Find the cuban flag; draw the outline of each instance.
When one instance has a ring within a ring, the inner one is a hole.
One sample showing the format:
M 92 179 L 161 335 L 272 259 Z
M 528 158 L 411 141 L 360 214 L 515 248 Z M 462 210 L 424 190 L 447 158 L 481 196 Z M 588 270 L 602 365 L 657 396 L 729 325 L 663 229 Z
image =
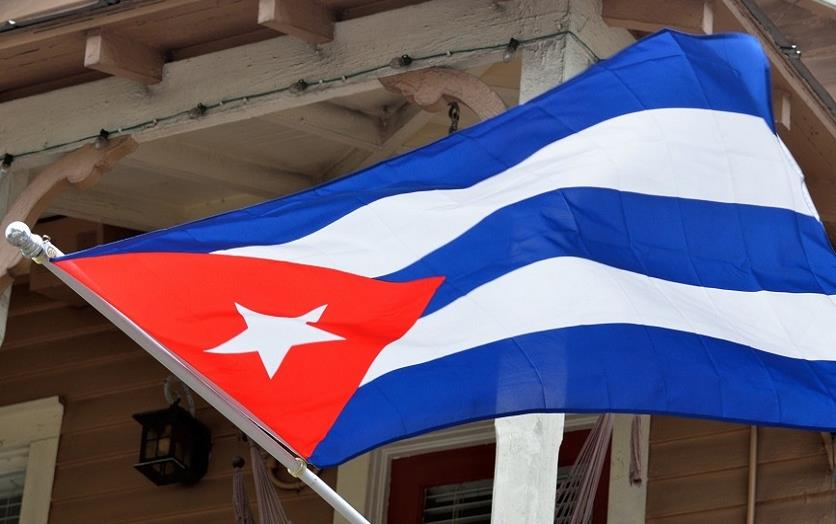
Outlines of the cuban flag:
M 104 300 L 297 453 L 319 466 L 332 466 L 386 442 L 464 422 L 530 412 L 620 412 L 685 415 L 751 423 L 822 429 L 836 428 L 836 260 L 798 167 L 776 134 L 772 116 L 768 62 L 755 39 L 738 33 L 699 37 L 662 30 L 530 102 L 418 150 L 298 194 L 55 259 L 54 266 Z

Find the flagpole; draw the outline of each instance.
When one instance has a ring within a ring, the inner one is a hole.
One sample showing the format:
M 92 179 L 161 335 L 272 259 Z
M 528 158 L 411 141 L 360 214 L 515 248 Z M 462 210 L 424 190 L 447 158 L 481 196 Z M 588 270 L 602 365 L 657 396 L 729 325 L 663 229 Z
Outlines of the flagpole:
M 252 439 L 286 468 L 290 474 L 301 480 L 330 505 L 351 524 L 370 524 L 368 520 L 347 502 L 331 487 L 309 469 L 305 460 L 292 453 L 291 446 L 270 434 L 241 405 L 221 393 L 205 380 L 188 364 L 147 335 L 142 329 L 99 296 L 49 261 L 64 254 L 59 249 L 38 235 L 32 234 L 28 226 L 21 222 L 13 222 L 6 228 L 6 238 L 9 243 L 19 248 L 24 256 L 43 266 L 66 284 L 127 335 L 179 378 L 187 385 Z

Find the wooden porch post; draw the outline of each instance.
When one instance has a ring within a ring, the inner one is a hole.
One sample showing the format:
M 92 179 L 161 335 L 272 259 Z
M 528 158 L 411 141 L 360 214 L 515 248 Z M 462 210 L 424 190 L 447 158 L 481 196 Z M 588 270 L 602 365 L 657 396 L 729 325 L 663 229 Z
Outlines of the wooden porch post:
M 563 438 L 564 414 L 531 414 L 504 418 L 495 420 L 496 442 L 496 460 L 493 493 L 492 524 L 553 524 L 554 519 L 558 461 L 558 451 Z M 590 64 L 590 58 L 585 50 L 569 36 L 554 40 L 550 40 L 522 49 L 522 68 L 520 90 L 520 103 L 524 102 L 561 83 L 582 71 Z

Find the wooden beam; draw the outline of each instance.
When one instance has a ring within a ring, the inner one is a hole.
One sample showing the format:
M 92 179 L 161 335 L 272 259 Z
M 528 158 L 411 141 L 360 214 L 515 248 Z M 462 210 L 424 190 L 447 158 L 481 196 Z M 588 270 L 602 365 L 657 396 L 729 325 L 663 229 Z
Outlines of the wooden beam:
M 642 31 L 655 31 L 665 27 L 673 28 L 695 33 L 711 34 L 713 30 L 713 11 L 712 2 L 705 0 L 603 0 L 602 18 L 610 26 Z
M 32 226 L 44 210 L 62 193 L 72 187 L 83 189 L 91 186 L 120 159 L 134 151 L 138 144 L 129 136 L 123 136 L 109 141 L 98 147 L 92 143 L 65 155 L 39 173 L 18 196 L 8 210 L 0 223 L 0 229 L 4 231 L 8 224 L 14 221 L 22 221 Z M 4 241 L 0 246 L 0 291 L 12 284 L 14 276 L 28 269 L 28 261 L 23 259 L 19 250 Z
M 319 136 L 323 138 L 364 150 L 373 151 L 379 149 L 382 143 L 382 135 L 381 122 L 367 114 L 327 102 L 314 104 L 264 116 L 263 120 L 276 123 L 282 126 Z
M 258 17 L 258 23 L 275 30 L 295 37 L 314 44 L 320 44 L 332 41 L 334 33 L 334 16 L 326 6 L 318 0 L 259 0 Z
M 162 52 L 118 35 L 104 32 L 99 28 L 88 33 L 85 50 L 84 63 L 85 67 L 103 72 L 111 75 L 127 78 L 145 84 L 155 84 L 161 81 L 164 62 L 164 57 Z
M 221 187 L 228 190 L 270 198 L 296 191 L 312 186 L 312 180 L 300 174 L 271 168 L 225 155 L 219 152 L 194 146 L 183 142 L 163 141 L 147 142 L 133 155 L 126 160 L 124 164 L 164 174 L 177 179 Z
M 521 0 L 505 2 L 502 9 L 485 0 L 432 0 L 419 4 L 337 23 L 338 41 L 315 48 L 294 38 L 280 37 L 166 64 L 164 79 L 151 90 L 114 77 L 0 104 L 0 151 L 17 155 L 50 145 L 67 143 L 98 133 L 100 129 L 113 130 L 145 122 L 150 124 L 130 131 L 140 142 L 298 107 L 336 97 L 379 89 L 377 78 L 400 72 L 386 67 L 320 85 L 316 81 L 378 68 L 391 60 L 394 50 L 408 50 L 414 56 L 435 56 L 420 62 L 420 67 L 443 66 L 471 68 L 500 61 L 510 33 L 522 40 L 552 33 L 559 27 L 569 28 L 580 36 L 595 34 L 589 40 L 597 56 L 609 56 L 633 40 L 626 31 L 608 29 L 591 11 L 585 24 L 566 22 L 569 0 Z M 305 91 L 278 91 L 232 102 L 228 100 L 255 93 L 264 93 L 294 84 L 302 77 L 311 83 Z M 214 107 L 198 118 L 188 112 L 200 102 Z M 483 49 L 475 52 L 446 54 L 451 49 Z M 462 27 L 478 27 L 479 31 L 462 31 Z M 415 32 L 415 26 L 427 29 Z

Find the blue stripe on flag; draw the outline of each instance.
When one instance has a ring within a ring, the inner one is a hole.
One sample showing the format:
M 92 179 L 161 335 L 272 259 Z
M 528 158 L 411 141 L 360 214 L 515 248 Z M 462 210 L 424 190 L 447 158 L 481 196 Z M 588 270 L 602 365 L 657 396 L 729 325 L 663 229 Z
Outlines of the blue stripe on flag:
M 389 160 L 355 174 L 297 194 L 199 221 L 75 253 L 64 258 L 133 252 L 207 252 L 244 246 L 279 244 L 300 238 L 375 200 L 395 194 L 422 190 L 464 188 L 494 175 L 520 162 L 548 144 L 611 118 L 647 109 L 676 108 L 710 109 L 761 116 L 774 132 L 769 92 L 768 63 L 755 38 L 741 34 L 725 34 L 699 37 L 667 30 L 658 33 L 591 67 L 587 72 L 525 104 L 406 155 Z
M 836 261 L 822 224 L 814 218 L 785 209 L 638 194 L 599 188 L 569 188 L 545 193 L 498 210 L 459 237 L 406 268 L 381 279 L 393 281 L 409 281 L 432 276 L 445 275 L 445 281 L 436 293 L 424 314 L 429 314 L 485 283 L 506 273 L 537 261 L 560 256 L 585 258 L 614 267 L 685 284 L 742 291 L 769 291 L 836 294 Z
M 497 342 L 418 365 L 398 369 L 361 387 L 346 406 L 333 427 L 309 460 L 321 468 L 337 464 L 383 443 L 455 424 L 525 412 L 637 412 L 637 408 L 646 413 L 718 418 L 730 421 L 829 430 L 821 427 L 824 421 L 833 421 L 836 410 L 836 362 L 809 361 L 779 356 L 721 340 L 678 331 L 635 325 L 614 324 L 575 327 L 531 334 Z

